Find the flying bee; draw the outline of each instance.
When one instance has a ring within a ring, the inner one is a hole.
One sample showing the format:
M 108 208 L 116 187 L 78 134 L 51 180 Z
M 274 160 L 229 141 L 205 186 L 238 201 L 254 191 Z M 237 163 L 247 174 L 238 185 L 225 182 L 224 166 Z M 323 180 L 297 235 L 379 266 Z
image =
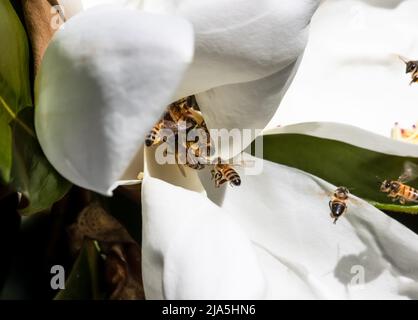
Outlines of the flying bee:
M 233 167 L 232 165 L 226 163 L 222 163 L 222 161 L 219 157 L 213 168 L 211 172 L 212 176 L 212 178 L 215 182 L 215 187 L 218 188 L 222 185 L 227 182 L 229 182 L 231 186 L 240 186 L 241 184 L 241 177 Z
M 346 187 L 340 186 L 334 192 L 332 198 L 329 202 L 329 206 L 331 211 L 330 215 L 334 220 L 334 224 L 336 224 L 337 220 L 343 215 L 346 213 L 348 207 L 347 203 L 349 198 L 349 191 Z
M 406 67 L 406 74 L 412 73 L 411 74 L 411 79 L 410 85 L 418 82 L 418 61 L 407 60 L 407 59 L 401 56 L 398 57 L 405 63 Z
M 146 147 L 150 147 L 154 145 L 157 145 L 163 142 L 166 142 L 167 138 L 162 135 L 162 130 L 167 128 L 171 126 L 167 120 L 162 119 L 155 125 L 146 137 L 145 142 Z
M 155 124 L 151 131 L 148 134 L 145 139 L 145 144 L 148 148 L 149 147 L 155 144 L 159 144 L 162 140 L 162 138 L 160 141 L 160 132 L 163 127 L 163 121 L 160 121 L 156 124 Z
M 405 184 L 417 178 L 418 174 L 417 165 L 407 161 L 404 165 L 404 171 L 402 175 L 396 180 L 384 180 L 380 187 L 380 191 L 386 193 L 388 197 L 392 199 L 393 202 L 398 201 L 402 205 L 408 202 L 418 202 L 418 190 L 409 186 Z

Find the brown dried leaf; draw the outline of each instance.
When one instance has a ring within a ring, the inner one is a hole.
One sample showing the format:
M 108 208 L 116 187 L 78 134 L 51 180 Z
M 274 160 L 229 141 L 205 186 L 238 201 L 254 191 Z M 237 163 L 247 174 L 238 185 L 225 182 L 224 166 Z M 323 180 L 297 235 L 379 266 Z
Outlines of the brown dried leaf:
M 76 223 L 70 226 L 70 232 L 76 252 L 80 249 L 83 238 L 88 238 L 105 243 L 135 243 L 135 242 L 123 226 L 119 222 L 119 221 L 109 214 L 97 203 L 92 203 L 83 210 L 78 216 Z
M 57 29 L 60 23 L 63 23 L 63 18 L 56 9 L 59 5 L 57 0 L 22 0 L 22 6 L 26 25 L 29 36 L 31 42 L 34 62 L 35 74 L 37 73 L 45 51 L 53 35 Z
M 106 257 L 105 262 L 106 280 L 110 287 L 110 299 L 117 300 L 125 300 L 144 299 L 144 293 L 142 280 L 141 259 L 141 248 L 132 238 L 119 221 L 109 214 L 97 203 L 92 203 L 80 212 L 76 221 L 69 229 L 71 238 L 71 244 L 74 252 L 78 252 L 85 238 L 98 241 L 101 252 Z
M 106 265 L 106 278 L 109 284 L 112 288 L 112 293 L 109 299 L 116 300 L 143 300 L 145 297 L 141 275 L 141 254 L 139 246 L 135 244 L 125 244 L 127 245 L 114 244 L 107 254 Z

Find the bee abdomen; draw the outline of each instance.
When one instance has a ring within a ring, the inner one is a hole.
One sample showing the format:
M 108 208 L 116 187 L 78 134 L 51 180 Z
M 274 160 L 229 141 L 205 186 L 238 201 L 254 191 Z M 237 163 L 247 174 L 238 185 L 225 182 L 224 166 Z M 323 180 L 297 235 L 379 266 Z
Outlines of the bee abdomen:
M 409 196 L 408 198 L 412 200 L 418 200 L 418 190 L 413 188 L 410 188 L 409 191 Z
M 343 215 L 347 208 L 346 204 L 339 202 L 335 202 L 335 201 L 331 203 L 331 210 L 332 214 L 336 217 L 341 217 L 339 216 Z
M 232 168 L 228 168 L 230 169 L 227 169 L 224 173 L 227 179 L 229 180 L 233 179 L 233 178 L 238 176 L 239 177 L 238 173 L 233 169 Z

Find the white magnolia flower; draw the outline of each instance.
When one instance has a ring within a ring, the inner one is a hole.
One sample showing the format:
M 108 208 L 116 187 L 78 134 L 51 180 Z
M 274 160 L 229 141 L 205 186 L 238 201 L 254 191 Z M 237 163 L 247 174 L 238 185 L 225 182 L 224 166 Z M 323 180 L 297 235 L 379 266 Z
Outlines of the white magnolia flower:
M 141 150 L 144 137 L 170 102 L 189 95 L 195 94 L 209 128 L 263 129 L 273 115 L 293 75 L 296 63 L 303 51 L 307 40 L 307 25 L 320 0 L 252 1 L 241 0 L 227 1 L 218 0 L 202 1 L 189 0 L 177 1 L 152 1 L 138 1 L 137 10 L 131 6 L 121 7 L 98 6 L 77 14 L 67 21 L 63 28 L 57 32 L 46 52 L 37 82 L 36 105 L 36 126 L 40 142 L 50 162 L 68 179 L 76 184 L 109 195 L 120 180 L 134 179 L 139 170 L 125 171 L 129 168 L 138 167 L 140 161 L 134 156 Z
M 42 147 L 53 165 L 66 177 L 76 184 L 108 195 L 123 179 L 132 179 L 139 171 L 143 138 L 169 102 L 194 93 L 210 128 L 264 128 L 276 109 L 291 79 L 296 64 L 305 46 L 307 27 L 318 1 L 303 0 L 273 1 L 195 1 L 151 1 L 126 2 L 126 7 L 96 7 L 73 16 L 55 36 L 46 53 L 37 83 L 36 127 Z M 241 187 L 215 189 L 208 168 L 198 174 L 190 169 L 184 178 L 174 165 L 158 166 L 152 157 L 146 156 L 145 173 L 142 189 L 143 243 L 143 273 L 146 296 L 150 299 L 293 298 L 417 298 L 418 260 L 418 239 L 416 235 L 363 201 L 353 197 L 347 217 L 334 226 L 329 216 L 329 193 L 336 187 L 301 171 L 264 161 L 262 175 L 244 176 Z M 280 128 L 275 134 L 294 132 L 320 136 L 332 134 L 334 138 L 388 154 L 418 157 L 418 153 L 405 144 L 380 137 L 352 127 L 316 123 L 309 126 Z
M 329 121 L 350 124 L 389 137 L 395 122 L 399 122 L 401 127 L 409 128 L 418 121 L 418 84 L 409 85 L 410 75 L 405 75 L 405 65 L 399 55 L 411 60 L 418 60 L 418 21 L 412 13 L 418 11 L 418 2 L 414 0 L 395 1 L 389 0 L 376 1 L 354 0 L 327 0 L 320 7 L 312 19 L 310 38 L 304 57 L 297 75 L 270 126 L 285 125 L 310 121 Z

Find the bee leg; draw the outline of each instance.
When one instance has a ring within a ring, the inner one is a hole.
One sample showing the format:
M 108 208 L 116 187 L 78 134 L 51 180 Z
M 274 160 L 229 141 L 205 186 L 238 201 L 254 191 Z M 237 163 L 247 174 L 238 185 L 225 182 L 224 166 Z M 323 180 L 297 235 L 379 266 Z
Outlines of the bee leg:
M 401 197 L 399 197 L 399 203 L 403 205 L 406 203 L 405 198 Z
M 229 181 L 227 179 L 223 179 L 221 180 L 220 180 L 219 184 L 220 186 Z
M 215 177 L 215 170 L 212 169 L 211 172 L 211 179 L 212 181 Z
M 332 201 L 329 201 L 329 207 L 331 211 L 332 209 Z
M 387 196 L 390 198 L 397 198 L 398 196 L 396 195 L 398 194 L 391 191 L 390 194 L 389 192 Z
M 390 194 L 387 194 L 388 199 L 389 197 L 394 203 L 397 199 L 397 195 L 392 193 L 388 193 Z

